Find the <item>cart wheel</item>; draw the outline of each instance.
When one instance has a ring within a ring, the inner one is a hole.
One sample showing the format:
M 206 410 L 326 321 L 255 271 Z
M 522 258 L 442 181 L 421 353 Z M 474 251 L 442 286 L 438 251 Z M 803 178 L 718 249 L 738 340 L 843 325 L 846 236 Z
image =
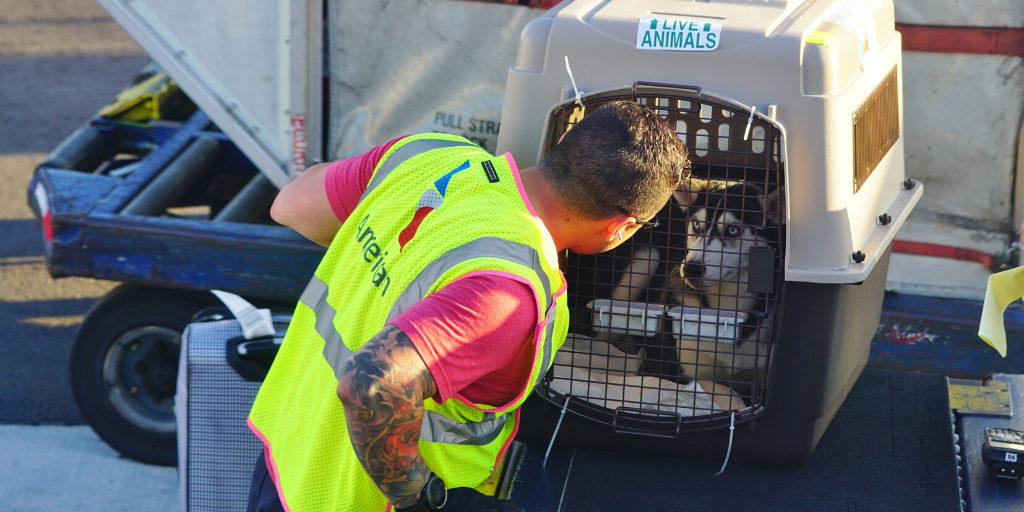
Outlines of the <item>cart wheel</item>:
M 111 291 L 90 308 L 76 333 L 71 352 L 70 377 L 74 398 L 82 416 L 100 437 L 125 456 L 141 462 L 173 466 L 176 462 L 176 425 L 173 406 L 176 387 L 180 334 L 195 312 L 213 302 L 201 294 L 127 284 L 122 284 Z

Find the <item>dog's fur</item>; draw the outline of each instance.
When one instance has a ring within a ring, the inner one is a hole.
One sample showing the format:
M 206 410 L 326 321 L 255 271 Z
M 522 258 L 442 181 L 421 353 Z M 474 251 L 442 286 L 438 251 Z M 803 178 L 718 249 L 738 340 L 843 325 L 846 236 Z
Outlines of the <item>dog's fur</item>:
M 760 187 L 747 183 L 695 182 L 696 186 L 677 191 L 675 198 L 685 211 L 687 220 L 687 252 L 682 262 L 669 269 L 669 285 L 674 303 L 692 307 L 746 313 L 748 319 L 736 327 L 741 331 L 734 344 L 682 339 L 676 342 L 683 377 L 730 381 L 745 380 L 738 375 L 755 368 L 762 368 L 767 358 L 767 340 L 772 327 L 772 314 L 766 310 L 764 295 L 748 291 L 749 249 L 756 247 L 778 247 L 781 219 L 781 208 L 777 193 L 766 194 Z

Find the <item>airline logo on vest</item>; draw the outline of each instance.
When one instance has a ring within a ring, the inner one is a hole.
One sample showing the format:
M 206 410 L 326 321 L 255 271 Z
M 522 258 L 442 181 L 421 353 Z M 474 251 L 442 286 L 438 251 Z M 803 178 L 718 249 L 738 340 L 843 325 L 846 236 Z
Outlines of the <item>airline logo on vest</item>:
M 467 160 L 451 171 L 450 171 L 433 183 L 433 187 L 425 190 L 420 199 L 413 217 L 407 226 L 401 231 L 398 239 L 400 250 L 414 237 L 419 226 L 429 213 L 440 207 L 443 201 L 450 179 L 456 174 L 469 168 L 471 163 Z

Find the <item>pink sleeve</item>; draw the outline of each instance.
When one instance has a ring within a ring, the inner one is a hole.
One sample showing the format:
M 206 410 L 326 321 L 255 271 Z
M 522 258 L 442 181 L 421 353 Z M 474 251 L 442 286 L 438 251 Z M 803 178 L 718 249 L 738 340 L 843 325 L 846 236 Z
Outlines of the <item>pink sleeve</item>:
M 510 277 L 497 275 L 473 275 L 455 281 L 406 310 L 391 322 L 408 336 L 425 362 L 438 387 L 437 400 L 441 402 L 459 394 L 468 387 L 477 386 L 468 396 L 499 406 L 498 401 L 514 398 L 525 383 L 532 365 L 532 350 L 526 350 L 531 343 L 538 317 L 535 295 L 526 283 Z
M 335 162 L 328 167 L 325 177 L 325 187 L 329 203 L 337 218 L 343 222 L 354 209 L 366 188 L 375 169 L 380 160 L 389 148 L 405 136 L 394 139 L 384 144 L 376 146 L 363 154 Z

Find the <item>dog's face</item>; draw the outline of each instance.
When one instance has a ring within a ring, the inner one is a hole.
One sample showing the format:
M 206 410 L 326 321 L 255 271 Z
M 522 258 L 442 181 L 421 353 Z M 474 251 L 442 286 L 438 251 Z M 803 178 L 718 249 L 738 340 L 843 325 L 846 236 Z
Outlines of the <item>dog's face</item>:
M 760 187 L 750 184 L 736 184 L 727 186 L 681 191 L 676 197 L 687 213 L 687 252 L 680 270 L 681 277 L 690 288 L 704 290 L 726 283 L 739 283 L 748 266 L 748 254 L 750 247 L 771 247 L 773 235 L 779 222 L 778 201 L 766 195 Z

